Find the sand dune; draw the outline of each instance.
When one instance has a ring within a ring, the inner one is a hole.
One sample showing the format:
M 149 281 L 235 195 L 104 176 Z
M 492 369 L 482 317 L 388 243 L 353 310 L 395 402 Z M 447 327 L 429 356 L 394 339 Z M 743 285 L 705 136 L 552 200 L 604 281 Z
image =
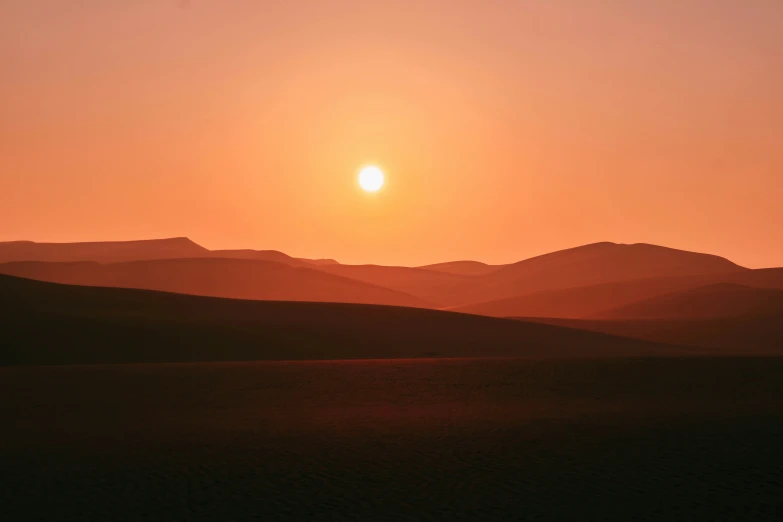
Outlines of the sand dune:
M 308 303 L 229 300 L 125 289 L 61 285 L 4 276 L 0 280 L 0 308 L 4 342 L 0 348 L 0 360 L 4 364 L 50 364 L 282 359 L 383 358 L 435 356 L 457 357 L 476 356 L 517 356 L 535 358 L 622 356 L 689 354 L 690 350 L 552 326 L 423 309 L 329 303 Z
M 430 307 L 428 303 L 406 294 L 329 274 L 313 269 L 266 261 L 235 259 L 196 258 L 104 264 L 94 263 L 10 263 L 0 265 L 0 273 L 45 281 L 93 286 L 148 289 L 196 295 L 243 299 L 365 303 L 420 307 Z

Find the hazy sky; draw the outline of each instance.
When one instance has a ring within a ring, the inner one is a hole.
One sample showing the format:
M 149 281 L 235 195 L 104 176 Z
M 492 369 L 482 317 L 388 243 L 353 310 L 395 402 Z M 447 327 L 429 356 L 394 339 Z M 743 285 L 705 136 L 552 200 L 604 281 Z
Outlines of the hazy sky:
M 751 267 L 783 265 L 783 3 L 779 0 L 189 0 L 0 0 L 0 240 L 78 241 L 188 236 L 207 247 L 277 249 L 296 256 L 333 257 L 345 262 L 417 264 L 460 258 L 505 262 L 594 241 L 645 242 L 720 254 Z M 355 182 L 358 167 L 376 162 L 387 173 L 387 187 L 372 196 L 361 192 Z

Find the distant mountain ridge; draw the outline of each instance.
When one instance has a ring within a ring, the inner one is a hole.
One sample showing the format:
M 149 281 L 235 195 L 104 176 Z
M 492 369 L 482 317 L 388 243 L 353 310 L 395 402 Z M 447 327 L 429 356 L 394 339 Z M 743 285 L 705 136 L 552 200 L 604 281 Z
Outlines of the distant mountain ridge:
M 337 264 L 334 259 L 319 259 L 315 260 L 295 258 L 279 251 L 242 249 L 209 250 L 186 237 L 124 241 L 57 243 L 42 243 L 30 241 L 20 241 L 0 242 L 0 263 L 22 261 L 67 262 L 90 261 L 103 263 L 165 259 L 212 257 L 273 261 L 298 266 Z
M 65 243 L 40 243 L 29 241 L 0 242 L 0 263 L 20 261 L 70 262 L 78 261 L 117 262 L 141 260 L 199 257 L 209 256 L 210 251 L 185 237 L 176 238 L 128 241 Z
M 227 266 L 241 267 L 246 265 L 218 263 L 217 260 L 252 261 L 310 270 L 302 273 L 314 281 L 318 273 L 373 287 L 374 291 L 367 290 L 360 303 L 372 296 L 380 304 L 423 306 L 491 316 L 548 316 L 570 318 L 589 317 L 601 311 L 666 293 L 718 282 L 731 282 L 761 287 L 783 284 L 783 273 L 752 271 L 721 257 L 646 244 L 594 243 L 538 256 L 507 265 L 489 265 L 474 261 L 455 261 L 417 267 L 370 265 L 346 265 L 330 259 L 299 259 L 275 250 L 209 250 L 184 237 L 158 240 L 59 244 L 26 242 L 0 243 L 0 263 L 30 261 L 54 263 L 71 262 L 123 263 L 172 259 L 212 259 L 217 263 L 199 265 L 205 271 L 199 277 L 212 284 L 208 292 L 199 289 L 197 294 L 258 299 L 334 300 L 341 303 L 350 299 L 336 293 L 302 292 L 296 289 L 305 287 L 286 276 L 278 282 L 254 275 L 250 279 L 238 280 Z M 137 276 L 122 278 L 105 275 L 120 268 L 82 267 L 79 278 L 73 280 L 73 267 L 27 267 L 19 274 L 20 267 L 4 266 L 0 271 L 45 280 L 83 284 L 147 288 L 178 291 L 153 273 L 147 274 L 148 279 L 158 278 L 153 286 Z M 169 265 L 146 264 L 146 270 L 165 271 Z M 207 286 L 203 282 L 184 285 L 192 289 Z M 220 289 L 219 277 L 230 290 Z M 94 276 L 85 275 L 84 270 L 93 270 Z M 381 295 L 379 288 L 392 293 Z M 351 302 L 357 296 L 350 290 Z M 262 292 L 261 280 L 268 288 Z M 167 277 L 174 282 L 176 273 Z M 284 283 L 291 291 L 283 292 Z M 242 286 L 256 290 L 242 291 Z
M 507 265 L 487 275 L 481 284 L 469 285 L 446 297 L 447 304 L 452 307 L 515 297 L 539 292 L 643 278 L 726 273 L 749 270 L 721 257 L 646 244 L 621 244 L 601 242 L 550 253 Z
M 239 250 L 216 250 L 210 251 L 210 257 L 232 259 L 238 259 L 257 260 L 277 262 L 295 266 L 306 266 L 311 264 L 306 261 L 298 259 L 279 251 L 271 250 L 258 250 L 243 249 Z
M 453 261 L 421 266 L 417 268 L 457 275 L 478 276 L 489 274 L 506 265 L 491 265 L 476 261 L 462 260 L 464 261 Z

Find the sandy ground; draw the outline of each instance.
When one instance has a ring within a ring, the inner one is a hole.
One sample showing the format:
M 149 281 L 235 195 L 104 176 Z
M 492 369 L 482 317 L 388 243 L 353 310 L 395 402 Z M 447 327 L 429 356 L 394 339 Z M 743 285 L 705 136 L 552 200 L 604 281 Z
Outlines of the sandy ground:
M 620 520 L 781 520 L 783 509 L 783 358 L 659 359 L 571 361 L 469 360 L 415 360 L 267 363 L 238 363 L 0 368 L 0 517 L 7 521 L 46 520 L 212 520 Z

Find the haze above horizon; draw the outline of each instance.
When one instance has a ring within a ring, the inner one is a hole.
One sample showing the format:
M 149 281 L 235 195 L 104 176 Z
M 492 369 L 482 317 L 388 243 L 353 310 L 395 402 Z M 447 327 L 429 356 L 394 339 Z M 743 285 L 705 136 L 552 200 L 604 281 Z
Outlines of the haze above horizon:
M 53 0 L 8 0 L 0 8 L 0 241 L 78 242 L 188 236 L 208 249 L 271 249 L 306 258 L 336 258 L 342 262 L 415 266 L 466 258 L 498 265 L 593 242 L 647 243 L 719 255 L 751 268 L 783 265 L 783 242 L 776 239 L 783 228 L 783 67 L 783 4 L 777 0 L 649 2 L 563 0 L 477 3 L 466 0 L 235 2 L 205 0 L 60 2 Z M 386 180 L 378 193 L 364 193 L 355 181 L 359 168 L 378 164 Z

